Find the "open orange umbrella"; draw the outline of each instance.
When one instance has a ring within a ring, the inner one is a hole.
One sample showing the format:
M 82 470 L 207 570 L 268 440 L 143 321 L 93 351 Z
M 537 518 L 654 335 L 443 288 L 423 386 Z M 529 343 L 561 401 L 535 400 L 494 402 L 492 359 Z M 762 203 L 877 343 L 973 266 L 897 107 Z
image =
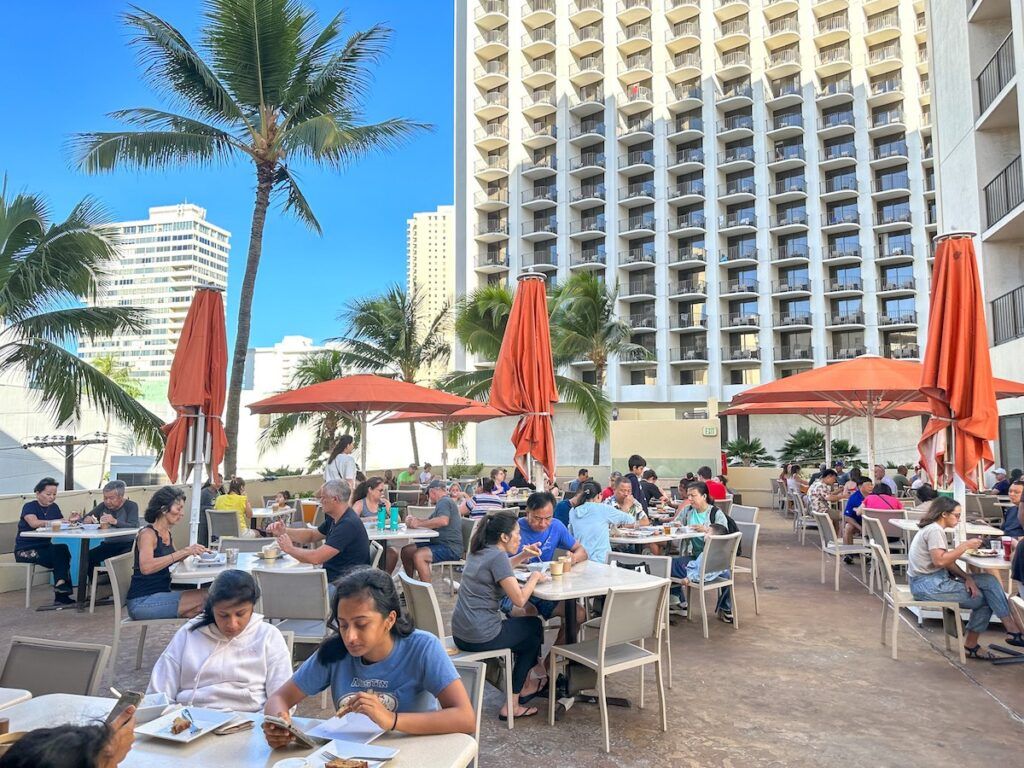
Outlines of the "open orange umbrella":
M 275 395 L 247 406 L 253 414 L 290 413 L 321 411 L 343 413 L 362 425 L 361 456 L 362 469 L 366 469 L 366 429 L 371 420 L 370 414 L 389 414 L 400 411 L 412 411 L 435 414 L 445 414 L 480 404 L 473 400 L 406 382 L 370 374 L 358 374 L 315 384 Z
M 402 423 L 424 423 L 435 425 L 441 431 L 442 443 L 442 478 L 447 480 L 447 463 L 448 453 L 447 436 L 450 425 L 461 423 L 476 423 L 504 416 L 501 412 L 485 404 L 480 403 L 449 414 L 437 414 L 410 412 L 401 412 L 383 419 L 379 423 L 383 424 Z
M 503 414 L 521 416 L 511 438 L 514 449 L 514 462 L 527 479 L 530 475 L 524 459 L 528 455 L 543 465 L 550 479 L 555 478 L 555 452 L 552 425 L 553 408 L 558 401 L 551 348 L 545 281 L 542 275 L 528 273 L 521 275 L 496 365 L 489 404 Z
M 208 448 L 210 478 L 215 484 L 221 482 L 219 467 L 225 453 L 226 439 L 222 418 L 226 395 L 227 351 L 224 308 L 221 292 L 215 289 L 200 289 L 194 294 L 178 343 L 170 371 L 168 399 L 178 414 L 175 421 L 162 427 L 166 437 L 163 466 L 171 482 L 177 482 L 183 456 L 191 454 L 193 462 L 193 485 L 190 520 L 190 542 L 197 541 L 202 470 Z
M 982 489 L 983 471 L 994 463 L 991 441 L 998 435 L 998 412 L 990 360 L 982 290 L 971 236 L 960 235 L 943 238 L 937 246 L 932 287 L 930 319 L 920 387 L 929 403 L 933 416 L 926 426 L 918 446 L 923 468 L 930 477 L 947 485 L 952 481 L 954 471 L 972 491 Z

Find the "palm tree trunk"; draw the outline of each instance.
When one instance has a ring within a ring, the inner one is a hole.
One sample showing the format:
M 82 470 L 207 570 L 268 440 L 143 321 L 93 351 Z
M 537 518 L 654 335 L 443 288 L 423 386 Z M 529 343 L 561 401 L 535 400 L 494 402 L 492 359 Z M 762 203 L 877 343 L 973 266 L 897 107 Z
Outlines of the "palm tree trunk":
M 104 473 L 109 453 L 109 448 L 111 421 L 109 414 L 106 419 L 105 428 L 105 432 L 106 438 L 103 444 L 103 450 L 100 465 L 100 478 L 98 488 L 102 488 L 105 483 Z
M 599 390 L 603 390 L 604 384 L 604 366 L 595 366 L 595 373 L 596 385 Z M 594 440 L 593 460 L 593 464 L 596 468 L 600 463 L 601 444 L 599 439 L 596 436 Z
M 419 460 L 418 445 L 415 427 L 415 423 L 410 422 L 409 425 L 412 444 L 414 462 L 419 466 Z
M 273 181 L 273 167 L 265 165 L 257 166 L 257 186 L 246 265 L 240 296 L 235 342 L 231 365 L 231 372 L 226 405 L 225 426 L 227 444 L 224 461 L 224 475 L 229 478 L 235 476 L 237 463 L 237 443 L 241 387 L 250 334 L 252 304 L 255 282 L 262 251 L 262 240 Z

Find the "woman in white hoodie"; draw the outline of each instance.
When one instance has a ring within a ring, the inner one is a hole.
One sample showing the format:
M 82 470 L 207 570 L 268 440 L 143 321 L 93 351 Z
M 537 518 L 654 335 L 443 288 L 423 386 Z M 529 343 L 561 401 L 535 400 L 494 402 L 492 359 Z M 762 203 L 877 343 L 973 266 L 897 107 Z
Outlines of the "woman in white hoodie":
M 262 710 L 268 697 L 292 676 L 291 658 L 281 632 L 253 610 L 260 594 L 251 574 L 236 570 L 228 570 L 219 575 L 210 588 L 203 613 L 191 620 L 178 630 L 154 667 L 147 693 L 164 693 L 170 701 L 183 705 L 240 712 L 257 712 Z

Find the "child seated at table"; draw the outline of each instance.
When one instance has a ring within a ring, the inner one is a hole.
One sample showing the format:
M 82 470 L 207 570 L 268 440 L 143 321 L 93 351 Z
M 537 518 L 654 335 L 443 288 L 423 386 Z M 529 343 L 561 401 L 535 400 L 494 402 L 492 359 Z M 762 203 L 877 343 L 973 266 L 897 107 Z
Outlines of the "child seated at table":
M 729 531 L 726 526 L 711 522 L 707 527 L 707 531 L 699 553 L 695 557 L 683 556 L 673 558 L 672 567 L 672 577 L 682 579 L 682 587 L 700 583 L 700 573 L 703 563 L 706 541 L 713 536 L 727 535 Z M 732 620 L 731 603 L 731 591 L 729 587 L 724 587 L 720 593 L 716 607 L 716 613 L 721 614 L 723 621 L 730 624 Z M 685 615 L 687 607 L 685 600 L 685 594 L 680 587 L 673 587 L 672 592 L 680 598 L 679 607 L 671 612 Z M 730 576 L 728 571 L 705 572 L 705 583 Z

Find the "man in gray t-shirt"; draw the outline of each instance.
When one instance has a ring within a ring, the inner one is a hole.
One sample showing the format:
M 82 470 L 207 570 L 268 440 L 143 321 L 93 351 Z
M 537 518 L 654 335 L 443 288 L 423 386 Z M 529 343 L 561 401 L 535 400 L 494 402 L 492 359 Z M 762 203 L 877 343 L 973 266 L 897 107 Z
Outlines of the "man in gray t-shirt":
M 430 529 L 438 531 L 438 536 L 429 540 L 408 545 L 402 549 L 401 556 L 406 573 L 425 582 L 430 582 L 430 568 L 432 563 L 463 560 L 464 548 L 462 530 L 462 519 L 455 501 L 448 496 L 447 489 L 443 481 L 435 478 L 427 487 L 427 492 L 430 503 L 435 506 L 430 518 L 422 519 L 407 515 L 406 524 L 409 529 Z

